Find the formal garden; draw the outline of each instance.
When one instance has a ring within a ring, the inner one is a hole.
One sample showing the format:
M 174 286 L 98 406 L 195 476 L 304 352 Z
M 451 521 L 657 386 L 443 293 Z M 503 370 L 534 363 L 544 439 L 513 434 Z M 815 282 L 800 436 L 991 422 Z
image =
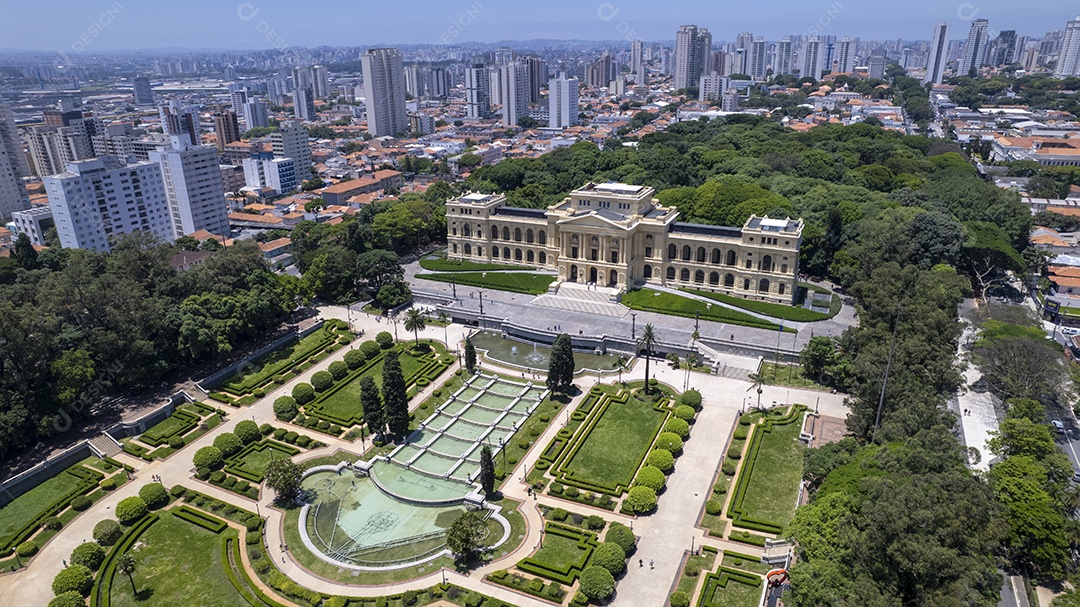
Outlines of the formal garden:
M 219 425 L 225 415 L 224 411 L 203 403 L 192 402 L 180 404 L 170 416 L 153 426 L 137 437 L 122 439 L 122 443 L 124 452 L 147 461 L 166 458 Z
M 674 591 L 668 600 L 671 607 L 688 607 L 693 604 L 699 607 L 757 607 L 762 597 L 765 574 L 773 568 L 761 562 L 759 557 L 703 545 L 695 554 L 688 554 L 684 560 Z

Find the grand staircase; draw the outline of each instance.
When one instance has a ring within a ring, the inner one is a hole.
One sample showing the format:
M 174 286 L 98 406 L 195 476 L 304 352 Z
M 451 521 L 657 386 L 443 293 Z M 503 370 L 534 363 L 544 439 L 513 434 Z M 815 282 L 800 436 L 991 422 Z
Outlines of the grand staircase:
M 122 445 L 109 434 L 104 432 L 99 435 L 89 440 L 89 446 L 92 452 L 99 457 L 113 457 L 122 452 Z
M 543 294 L 531 301 L 534 305 L 551 308 L 611 317 L 623 317 L 631 310 L 627 307 L 613 302 L 617 301 L 618 289 L 603 287 L 588 287 L 582 284 L 565 282 L 558 286 L 557 292 Z

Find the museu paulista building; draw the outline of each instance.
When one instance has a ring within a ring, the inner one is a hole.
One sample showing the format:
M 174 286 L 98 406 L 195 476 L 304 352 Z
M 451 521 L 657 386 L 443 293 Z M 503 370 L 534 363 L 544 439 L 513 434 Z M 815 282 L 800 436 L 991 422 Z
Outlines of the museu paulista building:
M 803 221 L 751 216 L 741 228 L 678 222 L 677 208 L 659 206 L 652 187 L 614 183 L 598 184 L 588 183 L 559 203 L 542 210 L 507 206 L 504 195 L 471 193 L 447 201 L 448 257 L 454 259 L 528 266 L 558 271 L 558 282 L 587 282 L 621 291 L 652 282 L 672 287 L 690 287 L 751 299 L 790 304 L 795 298 Z

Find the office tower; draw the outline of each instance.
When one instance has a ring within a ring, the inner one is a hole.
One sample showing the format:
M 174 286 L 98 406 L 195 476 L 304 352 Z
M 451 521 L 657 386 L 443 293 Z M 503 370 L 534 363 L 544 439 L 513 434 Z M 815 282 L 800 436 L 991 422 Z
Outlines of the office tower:
M 768 64 L 768 56 L 767 52 L 768 46 L 763 37 L 759 36 L 751 43 L 748 64 L 748 74 L 751 78 L 760 80 L 765 78 Z
M 258 158 L 249 158 L 242 161 L 244 172 L 245 182 L 247 186 L 259 188 L 268 187 L 273 189 L 279 194 L 289 194 L 301 186 L 297 178 L 295 161 L 291 158 L 274 158 L 270 159 Z
M 992 66 L 1004 66 L 1015 62 L 1017 43 L 1017 38 L 1015 30 L 1006 30 L 1001 32 L 993 42 L 990 55 L 989 62 Z
M 549 128 L 564 128 L 578 124 L 579 106 L 579 81 L 575 79 L 569 79 L 564 74 L 550 80 L 548 84 L 549 102 Z
M 793 69 L 792 64 L 793 52 L 791 38 L 785 35 L 777 44 L 774 62 L 774 75 L 784 75 L 791 74 Z
M 516 54 L 512 49 L 505 47 L 500 47 L 494 51 L 494 63 L 499 66 L 505 65 L 515 60 L 516 58 Z
M 217 141 L 216 144 L 219 151 L 223 150 L 227 144 L 240 140 L 240 131 L 236 113 L 229 110 L 214 114 L 214 127 Z
M 844 36 L 838 44 L 836 49 L 837 69 L 837 73 L 851 73 L 855 66 L 855 57 L 856 51 L 855 44 L 848 36 Z
M 58 236 L 63 248 L 79 248 L 104 252 L 110 250 L 113 237 L 137 231 L 145 231 L 171 242 L 176 236 L 160 166 L 154 162 L 140 162 L 128 165 L 112 157 L 70 162 L 65 171 L 43 179 Z M 216 153 L 213 153 L 216 171 Z
M 882 47 L 874 51 L 869 58 L 868 67 L 868 77 L 874 79 L 884 79 L 886 66 L 886 60 L 885 51 Z
M 305 87 L 303 88 L 295 88 L 292 94 L 293 98 L 293 110 L 295 118 L 302 121 L 314 121 L 316 118 L 316 111 L 314 103 L 314 96 L 311 88 Z
M 695 86 L 706 70 L 711 54 L 711 35 L 706 28 L 699 28 L 695 25 L 685 25 L 680 27 L 676 35 L 673 85 L 676 90 Z
M 539 103 L 540 99 L 540 92 L 543 85 L 548 79 L 548 70 L 546 62 L 542 59 L 538 57 L 523 57 L 520 62 L 525 66 L 527 75 L 527 88 L 528 96 L 527 103 L 532 104 Z
M 279 129 L 270 135 L 274 158 L 292 158 L 295 162 L 295 167 L 297 179 L 302 181 L 311 179 L 311 156 L 309 138 L 307 131 L 298 121 L 285 121 L 280 125 Z
M 0 219 L 10 217 L 11 213 L 25 209 L 30 207 L 28 195 L 23 183 L 23 178 L 29 176 L 30 172 L 14 120 L 10 105 L 0 103 Z
M 243 105 L 243 115 L 246 129 L 269 126 L 269 119 L 266 105 L 261 98 L 252 98 Z
M 183 136 L 172 136 L 171 145 L 161 147 L 149 154 L 150 161 L 160 165 L 161 178 L 164 185 L 176 238 L 202 229 L 223 237 L 230 232 L 217 150 L 213 147 L 190 145 Z
M 303 88 L 308 88 L 312 87 L 311 76 L 309 68 L 300 66 L 292 67 L 292 82 L 293 90 Z
M 750 52 L 752 45 L 753 37 L 751 32 L 741 32 L 736 36 L 735 50 L 737 51 L 741 49 L 743 52 L 741 56 L 742 64 L 737 67 L 737 73 L 743 74 L 747 74 L 750 68 Z
M 810 37 L 804 45 L 802 52 L 802 69 L 801 76 L 811 78 L 815 80 L 821 80 L 822 70 L 822 43 L 818 37 Z
M 321 65 L 316 65 L 311 68 L 311 82 L 315 98 L 324 100 L 330 98 L 330 87 L 328 77 L 328 71 L 326 67 Z
M 415 98 L 419 98 L 424 96 L 424 89 L 421 74 L 421 67 L 416 64 L 412 64 L 403 67 L 405 89 L 407 94 Z
M 248 90 L 245 88 L 239 88 L 230 92 L 230 102 L 233 111 L 239 115 L 242 115 L 243 111 L 243 107 L 248 101 L 250 97 Z
M 194 110 L 190 108 L 180 109 L 175 102 L 169 102 L 171 104 L 159 107 L 159 112 L 163 133 L 167 136 L 181 135 L 187 137 L 192 146 L 198 144 L 198 131 L 199 120 Z
M 988 29 L 988 21 L 984 19 L 977 19 L 972 22 L 958 66 L 957 75 L 963 76 L 977 73 L 982 64 L 987 45 Z
M 153 94 L 149 78 L 145 76 L 139 76 L 133 79 L 133 103 L 136 105 L 150 105 L 154 103 Z
M 519 118 L 527 116 L 528 112 L 528 91 L 527 68 L 522 63 L 514 61 L 504 65 L 501 69 L 502 74 L 500 96 L 502 101 L 501 122 L 505 127 L 516 126 Z
M 369 49 L 361 58 L 367 113 L 367 131 L 376 137 L 387 136 L 396 136 L 408 130 L 408 122 L 405 105 L 405 96 L 404 73 L 401 56 L 397 49 L 391 48 Z
M 643 50 L 643 43 L 641 39 L 636 39 L 631 42 L 631 54 L 630 61 L 632 73 L 637 74 L 641 71 L 644 63 Z
M 1054 72 L 1054 76 L 1061 78 L 1080 75 L 1080 17 L 1067 23 Z
M 699 101 L 712 101 L 721 98 L 729 86 L 729 78 L 725 76 L 721 76 L 714 72 L 712 74 L 701 77 L 699 81 Z
M 826 70 L 831 72 L 833 69 L 833 63 L 835 47 L 835 44 L 831 42 L 827 42 L 823 41 L 825 53 L 822 63 L 823 74 Z
M 906 70 L 913 66 L 914 51 L 910 48 L 903 48 L 901 52 L 900 66 Z
M 480 63 L 465 69 L 466 102 L 467 116 L 472 119 L 485 119 L 490 117 L 491 109 L 488 74 L 486 67 Z
M 945 65 L 947 61 L 947 45 L 948 25 L 945 23 L 939 23 L 934 29 L 928 54 L 926 73 L 923 80 L 924 83 L 939 84 L 942 82 Z

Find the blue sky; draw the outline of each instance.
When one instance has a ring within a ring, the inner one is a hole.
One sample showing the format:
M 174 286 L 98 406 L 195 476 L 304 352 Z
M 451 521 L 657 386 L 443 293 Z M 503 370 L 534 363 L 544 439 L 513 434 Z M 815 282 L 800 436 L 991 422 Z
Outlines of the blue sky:
M 308 2 L 277 0 L 37 0 L 4 0 L 4 18 L 0 20 L 0 48 L 59 50 L 82 44 L 85 51 L 174 47 L 193 48 L 258 49 L 276 45 L 329 46 L 480 41 L 539 38 L 613 40 L 635 35 L 647 41 L 673 39 L 675 29 L 684 22 L 709 27 L 715 40 L 731 40 L 742 30 L 774 40 L 783 35 L 804 33 L 816 26 L 824 34 L 860 36 L 865 39 L 929 39 L 933 25 L 943 20 L 951 24 L 950 38 L 961 38 L 972 18 L 989 18 L 991 30 L 1014 29 L 1021 35 L 1040 36 L 1049 29 L 1060 29 L 1080 11 L 1059 0 L 1026 0 L 1021 11 L 1016 0 L 907 0 L 899 3 L 864 0 L 773 0 L 766 2 L 714 2 L 682 0 L 545 0 L 525 2 L 498 0 L 319 0 Z

